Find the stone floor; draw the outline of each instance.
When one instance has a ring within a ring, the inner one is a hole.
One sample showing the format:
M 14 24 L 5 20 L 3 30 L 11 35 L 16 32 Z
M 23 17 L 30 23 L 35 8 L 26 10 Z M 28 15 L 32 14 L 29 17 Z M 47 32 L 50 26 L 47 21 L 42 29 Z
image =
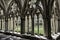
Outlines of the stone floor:
M 0 32 L 0 40 L 28 40 L 30 39 L 26 39 L 14 36 L 2 34 Z M 60 33 L 52 35 L 53 40 L 60 40 Z M 49 40 L 45 37 L 41 36 L 34 35 L 36 36 L 32 36 L 38 38 L 40 39 L 38 40 Z M 32 38 L 32 40 L 33 40 L 33 39 Z M 35 38 L 35 40 L 36 40 L 36 39 Z
M 0 40 L 28 40 L 30 39 L 26 39 L 14 36 L 8 35 L 0 34 Z

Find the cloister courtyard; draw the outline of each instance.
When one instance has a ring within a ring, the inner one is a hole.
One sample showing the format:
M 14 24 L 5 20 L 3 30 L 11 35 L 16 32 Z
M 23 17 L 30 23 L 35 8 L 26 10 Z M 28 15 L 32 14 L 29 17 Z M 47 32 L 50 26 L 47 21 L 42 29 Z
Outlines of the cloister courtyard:
M 60 40 L 60 0 L 0 0 L 0 40 Z

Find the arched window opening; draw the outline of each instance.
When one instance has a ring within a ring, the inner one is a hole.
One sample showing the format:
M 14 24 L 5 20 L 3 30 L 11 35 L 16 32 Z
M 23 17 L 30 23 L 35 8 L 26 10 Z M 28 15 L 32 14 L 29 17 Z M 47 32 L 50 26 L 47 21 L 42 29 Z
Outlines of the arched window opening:
M 58 17 L 53 14 L 51 20 L 51 32 L 52 34 L 56 34 L 58 31 Z
M 2 30 L 5 31 L 5 18 L 2 18 Z
M 18 16 L 17 25 L 17 32 L 21 32 L 21 20 L 20 16 Z
M 35 13 L 34 18 L 34 25 L 35 29 L 34 27 L 34 33 L 37 34 L 38 34 L 37 22 L 37 15 Z
M 40 35 L 44 35 L 44 26 L 43 19 L 41 14 L 39 14 L 39 16 L 35 14 L 34 17 L 34 33 Z
M 21 20 L 19 14 L 19 8 L 16 2 L 14 1 L 13 0 L 9 6 L 9 11 L 8 16 L 9 14 L 8 23 L 8 31 L 14 33 L 20 33 L 21 29 Z
M 11 0 L 11 3 L 9 2 L 8 4 L 1 3 L 0 7 L 1 6 L 1 8 L 0 8 L 0 30 L 4 31 L 4 32 L 10 32 L 14 34 L 15 33 L 18 34 L 19 33 L 20 34 L 21 33 L 21 34 L 25 34 L 26 33 L 26 34 L 34 35 L 35 36 L 37 34 L 39 37 L 40 35 L 44 35 L 44 33 L 45 33 L 45 36 L 51 36 L 51 32 L 53 34 L 57 33 L 59 28 L 58 28 L 58 17 L 57 17 L 56 13 L 59 13 L 57 12 L 58 9 L 57 9 L 56 2 L 55 1 L 53 5 L 54 7 L 52 8 L 52 6 L 48 3 L 47 6 L 46 4 L 45 1 L 41 1 L 41 0 L 28 0 L 28 1 L 25 1 L 25 0 L 24 1 L 23 0 L 18 0 L 17 2 L 16 0 L 14 0 L 13 1 Z M 51 14 L 48 13 L 51 12 L 51 10 L 54 12 L 54 15 L 52 15 L 52 18 L 50 18 L 51 17 Z M 21 4 L 20 3 L 18 3 L 18 1 L 20 2 L 21 1 Z M 50 25 L 50 21 L 51 21 L 51 25 Z M 0 2 L 3 2 L 4 0 Z M 51 6 L 48 6 L 48 4 Z M 1 8 L 3 8 L 2 10 Z M 1 6 L 1 5 L 3 5 Z M 2 7 L 2 6 L 4 6 Z M 20 7 L 22 7 L 20 8 Z M 45 8 L 45 7 L 47 7 Z M 50 8 L 51 7 L 51 9 Z M 47 8 L 49 8 L 47 9 Z M 5 9 L 7 9 L 5 10 Z M 44 12 L 46 12 L 44 13 Z M 4 15 L 4 14 L 6 14 Z M 43 19 L 43 18 L 45 18 Z M 24 3 L 23 2 L 24 2 Z M 43 3 L 44 2 L 44 3 Z M 10 3 L 10 4 L 9 3 Z M 22 4 L 23 3 L 23 4 Z M 44 3 L 45 3 L 45 4 Z M 9 4 L 9 5 L 8 5 Z M 4 7 L 4 8 L 3 8 Z M 54 7 L 55 7 L 55 8 Z M 49 10 L 50 9 L 50 10 Z M 51 20 L 50 20 L 51 19 Z M 45 31 L 45 32 L 44 31 Z
M 55 34 L 58 33 L 58 8 L 57 4 L 58 6 L 57 1 L 54 1 L 53 6 L 52 12 L 53 14 L 52 13 L 51 24 L 51 34 Z
M 20 16 L 16 17 L 15 16 L 14 23 L 14 32 L 20 33 L 21 31 L 21 23 Z
M 43 19 L 42 14 L 39 14 L 39 26 L 40 30 L 39 28 L 39 34 L 43 34 L 44 36 L 44 23 Z
M 28 30 L 27 23 L 27 16 L 25 16 L 25 33 L 29 32 L 26 30 Z
M 1 18 L 0 20 L 0 31 L 1 29 Z
M 13 18 L 11 17 L 10 21 L 11 25 L 10 23 L 11 27 L 10 25 L 10 30 L 8 31 L 13 32 Z
M 2 8 L 0 8 L 0 29 L 1 31 L 5 31 L 5 19 L 4 12 Z
M 32 24 L 31 15 L 29 15 L 29 31 L 31 34 L 32 30 Z
M 16 32 L 16 24 L 17 20 L 16 22 L 17 18 L 15 17 L 13 17 L 13 32 Z
M 2 30 L 2 17 L 0 20 L 0 30 Z
M 8 18 L 8 31 L 11 31 L 11 20 L 12 19 Z
M 27 34 L 31 34 L 32 30 L 32 24 L 31 19 L 31 15 L 27 15 L 25 18 L 25 31 Z

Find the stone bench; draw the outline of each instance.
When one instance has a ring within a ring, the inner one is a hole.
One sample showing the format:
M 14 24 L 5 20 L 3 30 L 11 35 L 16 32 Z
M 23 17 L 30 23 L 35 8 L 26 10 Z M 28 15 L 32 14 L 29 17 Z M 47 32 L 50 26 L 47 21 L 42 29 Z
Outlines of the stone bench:
M 23 35 L 23 39 L 24 38 L 32 40 L 48 40 L 46 37 L 42 36 L 38 35 L 40 36 L 36 35 Z
M 15 37 L 11 36 L 13 37 L 9 36 L 1 39 L 2 40 L 29 40 L 27 39 L 26 39 L 18 37 Z
M 60 40 L 60 33 L 55 34 L 51 35 L 53 39 L 54 40 Z
M 8 35 L 6 35 L 2 34 L 1 36 L 0 34 L 1 39 L 0 40 L 28 40 L 30 39 L 26 39 L 14 36 Z

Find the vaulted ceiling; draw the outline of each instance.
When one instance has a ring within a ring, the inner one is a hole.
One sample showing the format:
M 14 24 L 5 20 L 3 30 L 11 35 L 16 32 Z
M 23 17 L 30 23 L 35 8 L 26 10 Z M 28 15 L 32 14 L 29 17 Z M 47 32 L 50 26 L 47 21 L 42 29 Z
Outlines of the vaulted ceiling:
M 58 0 L 59 4 L 59 9 L 60 7 L 60 0 Z
M 7 11 L 8 8 L 10 3 L 12 0 L 0 0 L 0 5 L 3 9 Z
M 58 14 L 60 20 L 60 0 L 58 0 L 59 9 L 59 13 Z
M 14 1 L 20 6 L 18 7 L 22 7 L 23 6 L 24 8 L 25 5 L 23 4 L 28 3 L 26 1 L 22 0 L 0 0 L 0 7 L 2 7 L 6 12 L 8 8 L 12 1 Z M 21 3 L 21 6 L 20 5 Z

